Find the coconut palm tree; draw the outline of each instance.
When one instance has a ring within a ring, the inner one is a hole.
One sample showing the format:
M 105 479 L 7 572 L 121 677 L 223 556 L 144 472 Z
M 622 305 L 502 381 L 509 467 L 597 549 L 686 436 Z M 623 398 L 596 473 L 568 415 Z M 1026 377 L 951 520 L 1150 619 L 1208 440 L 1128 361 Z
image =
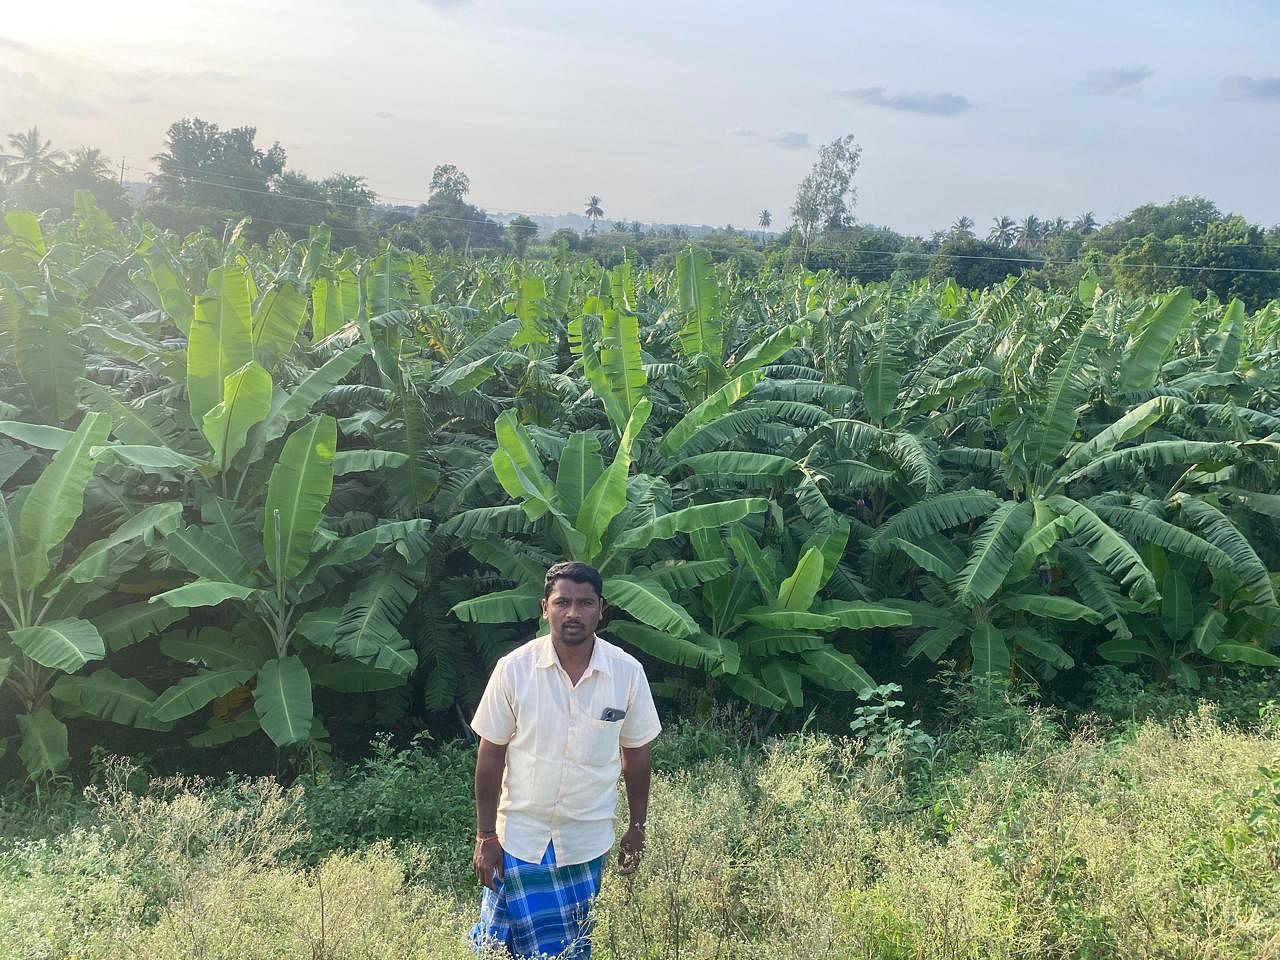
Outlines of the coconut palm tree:
M 961 216 L 956 219 L 951 226 L 949 231 L 951 236 L 959 236 L 972 237 L 973 233 L 974 221 L 967 216 Z
M 1013 245 L 1017 224 L 1012 218 L 1005 216 L 993 218 L 993 225 L 987 236 L 988 241 L 1007 248 Z
M 585 212 L 585 216 L 591 221 L 590 231 L 594 234 L 596 222 L 604 217 L 604 212 L 601 206 L 601 198 L 597 195 L 589 195 Z
M 760 213 L 758 221 L 758 224 L 761 229 L 767 230 L 771 226 L 772 218 L 770 211 L 767 209 L 763 209 Z
M 90 180 L 104 179 L 112 174 L 110 163 L 99 148 L 81 147 L 72 152 L 67 168 L 67 172 L 74 177 Z
M 33 126 L 28 131 L 9 135 L 7 141 L 13 152 L 0 155 L 0 171 L 8 183 L 32 184 L 47 175 L 58 171 L 65 158 L 64 152 L 52 150 L 52 140 L 42 140 L 37 127 Z
M 1018 247 L 1024 249 L 1032 249 L 1038 246 L 1044 240 L 1044 224 L 1036 215 L 1029 215 L 1016 227 L 1015 242 Z
M 1071 227 L 1082 235 L 1088 236 L 1097 230 L 1098 224 L 1091 210 L 1086 212 L 1077 217 Z

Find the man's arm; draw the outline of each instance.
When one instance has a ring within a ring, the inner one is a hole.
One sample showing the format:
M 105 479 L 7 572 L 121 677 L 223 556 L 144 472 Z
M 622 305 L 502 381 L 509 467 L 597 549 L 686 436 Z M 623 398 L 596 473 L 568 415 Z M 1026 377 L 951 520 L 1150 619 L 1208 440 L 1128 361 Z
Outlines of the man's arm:
M 472 863 L 473 869 L 482 884 L 496 891 L 496 883 L 503 879 L 502 848 L 496 833 L 496 817 L 506 759 L 507 747 L 481 738 L 477 755 L 474 785 L 476 805 L 476 843 Z
M 630 820 L 628 828 L 620 843 L 619 858 L 620 873 L 627 876 L 637 869 L 643 853 L 651 780 L 651 756 L 649 744 L 636 747 L 622 747 L 622 771 L 627 794 Z

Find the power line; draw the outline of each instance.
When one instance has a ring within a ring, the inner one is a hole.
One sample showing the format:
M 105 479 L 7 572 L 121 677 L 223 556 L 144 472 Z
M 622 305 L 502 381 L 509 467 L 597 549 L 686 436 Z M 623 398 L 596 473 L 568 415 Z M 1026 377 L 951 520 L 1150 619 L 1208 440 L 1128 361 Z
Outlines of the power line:
M 188 177 L 184 178 L 185 182 L 220 187 L 225 189 L 277 199 L 320 204 L 326 207 L 346 208 L 359 211 L 370 212 L 371 206 L 313 198 L 273 191 L 264 191 Z M 429 218 L 471 224 L 482 224 L 484 219 L 453 217 L 433 212 L 429 214 Z M 270 222 L 268 218 L 252 216 L 252 219 Z
M 959 259 L 992 261 L 1033 264 L 1041 267 L 1050 266 L 1068 266 L 1088 263 L 1083 258 L 1063 260 L 1039 259 L 986 255 L 969 255 L 939 251 L 930 252 L 901 250 L 897 251 L 865 249 L 847 246 L 839 249 L 857 254 L 918 257 L 923 258 L 931 258 L 935 256 Z M 1192 263 L 1171 265 L 1167 264 L 1141 263 L 1125 262 L 1124 267 L 1156 269 L 1155 270 L 1200 270 L 1236 273 L 1280 274 L 1280 269 L 1266 268 L 1228 267 Z
M 213 186 L 245 193 L 280 199 L 287 199 L 311 203 L 317 203 L 329 207 L 343 207 L 359 210 L 369 210 L 369 205 L 346 203 L 326 199 L 307 197 L 275 191 L 260 190 L 191 177 L 185 177 L 184 182 Z
M 225 189 L 258 194 L 275 197 L 295 199 L 305 202 L 322 203 L 332 206 L 347 206 L 357 209 L 369 209 L 357 204 L 345 204 L 338 202 L 305 197 L 273 191 L 252 190 L 248 188 L 214 181 L 202 180 L 191 177 L 184 177 L 184 181 L 220 187 Z M 228 179 L 242 180 L 253 183 L 261 183 L 258 179 L 244 176 L 206 171 L 174 164 L 169 165 L 175 169 Z M 374 195 L 383 200 L 400 200 L 405 204 L 418 205 L 423 204 L 422 200 L 378 193 Z M 551 217 L 564 215 L 505 209 L 500 213 L 535 217 Z M 151 171 L 131 165 L 130 170 L 150 177 L 157 175 Z M 447 217 L 432 213 L 434 218 L 474 223 L 479 221 Z
M 251 183 L 261 183 L 261 179 L 241 175 L 225 173 L 184 166 L 180 164 L 166 162 L 167 167 L 185 172 L 234 180 L 241 180 Z M 375 192 L 376 196 L 383 199 L 403 201 L 408 204 L 418 204 L 422 200 L 383 194 Z M 135 166 L 129 168 L 135 172 L 150 176 L 164 175 L 163 170 L 159 174 Z M 215 184 L 214 185 L 222 186 L 228 189 L 244 189 L 231 184 Z M 196 182 L 208 182 L 206 181 L 192 181 Z
M 1123 246 L 1136 241 L 1143 241 L 1149 238 L 1145 235 L 1133 237 L 1127 239 L 1109 238 L 1099 238 L 1091 235 L 1082 235 L 1081 244 L 1086 244 L 1096 247 L 1102 245 L 1113 246 Z M 1257 243 L 1252 242 L 1234 243 L 1229 245 L 1235 248 L 1265 249 L 1271 245 L 1265 240 Z M 984 240 L 973 234 L 968 234 L 965 238 L 987 243 L 996 243 L 988 237 Z M 1170 243 L 1174 238 L 1151 238 L 1156 243 Z M 1044 238 L 1042 243 L 1054 239 L 1057 235 Z M 944 239 L 949 239 L 951 235 L 943 233 Z

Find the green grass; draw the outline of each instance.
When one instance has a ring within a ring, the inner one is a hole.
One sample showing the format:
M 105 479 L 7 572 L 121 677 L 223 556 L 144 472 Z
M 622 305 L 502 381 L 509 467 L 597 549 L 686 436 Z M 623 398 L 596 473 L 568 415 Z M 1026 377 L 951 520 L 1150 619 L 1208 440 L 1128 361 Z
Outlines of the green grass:
M 1026 712 L 1015 741 L 960 768 L 943 756 L 931 776 L 908 788 L 900 752 L 867 758 L 864 741 L 794 734 L 753 749 L 741 749 L 723 724 L 678 727 L 666 738 L 654 787 L 648 857 L 631 881 L 607 872 L 599 910 L 598 958 L 842 957 L 853 958 L 1063 958 L 1200 957 L 1259 960 L 1280 955 L 1280 776 L 1263 771 L 1280 761 L 1280 724 L 1273 713 L 1248 732 L 1221 722 L 1206 708 L 1177 723 L 1144 723 L 1105 739 L 1086 723 L 1066 738 L 1034 710 Z M 37 839 L 7 839 L 0 851 L 0 958 L 112 958 L 461 958 L 478 897 L 468 874 L 470 752 L 457 746 L 434 756 L 382 746 L 358 769 L 284 790 L 269 781 L 164 779 L 139 792 L 124 766 L 108 766 L 63 828 Z

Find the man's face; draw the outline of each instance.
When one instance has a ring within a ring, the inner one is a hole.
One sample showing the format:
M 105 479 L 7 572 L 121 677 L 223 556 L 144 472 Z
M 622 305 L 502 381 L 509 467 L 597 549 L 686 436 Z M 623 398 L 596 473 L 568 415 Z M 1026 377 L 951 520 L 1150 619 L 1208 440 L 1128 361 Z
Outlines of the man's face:
M 590 583 L 579 583 L 564 577 L 555 580 L 550 596 L 542 601 L 542 612 L 549 624 L 553 639 L 571 646 L 581 644 L 593 636 L 601 616 L 601 601 Z

